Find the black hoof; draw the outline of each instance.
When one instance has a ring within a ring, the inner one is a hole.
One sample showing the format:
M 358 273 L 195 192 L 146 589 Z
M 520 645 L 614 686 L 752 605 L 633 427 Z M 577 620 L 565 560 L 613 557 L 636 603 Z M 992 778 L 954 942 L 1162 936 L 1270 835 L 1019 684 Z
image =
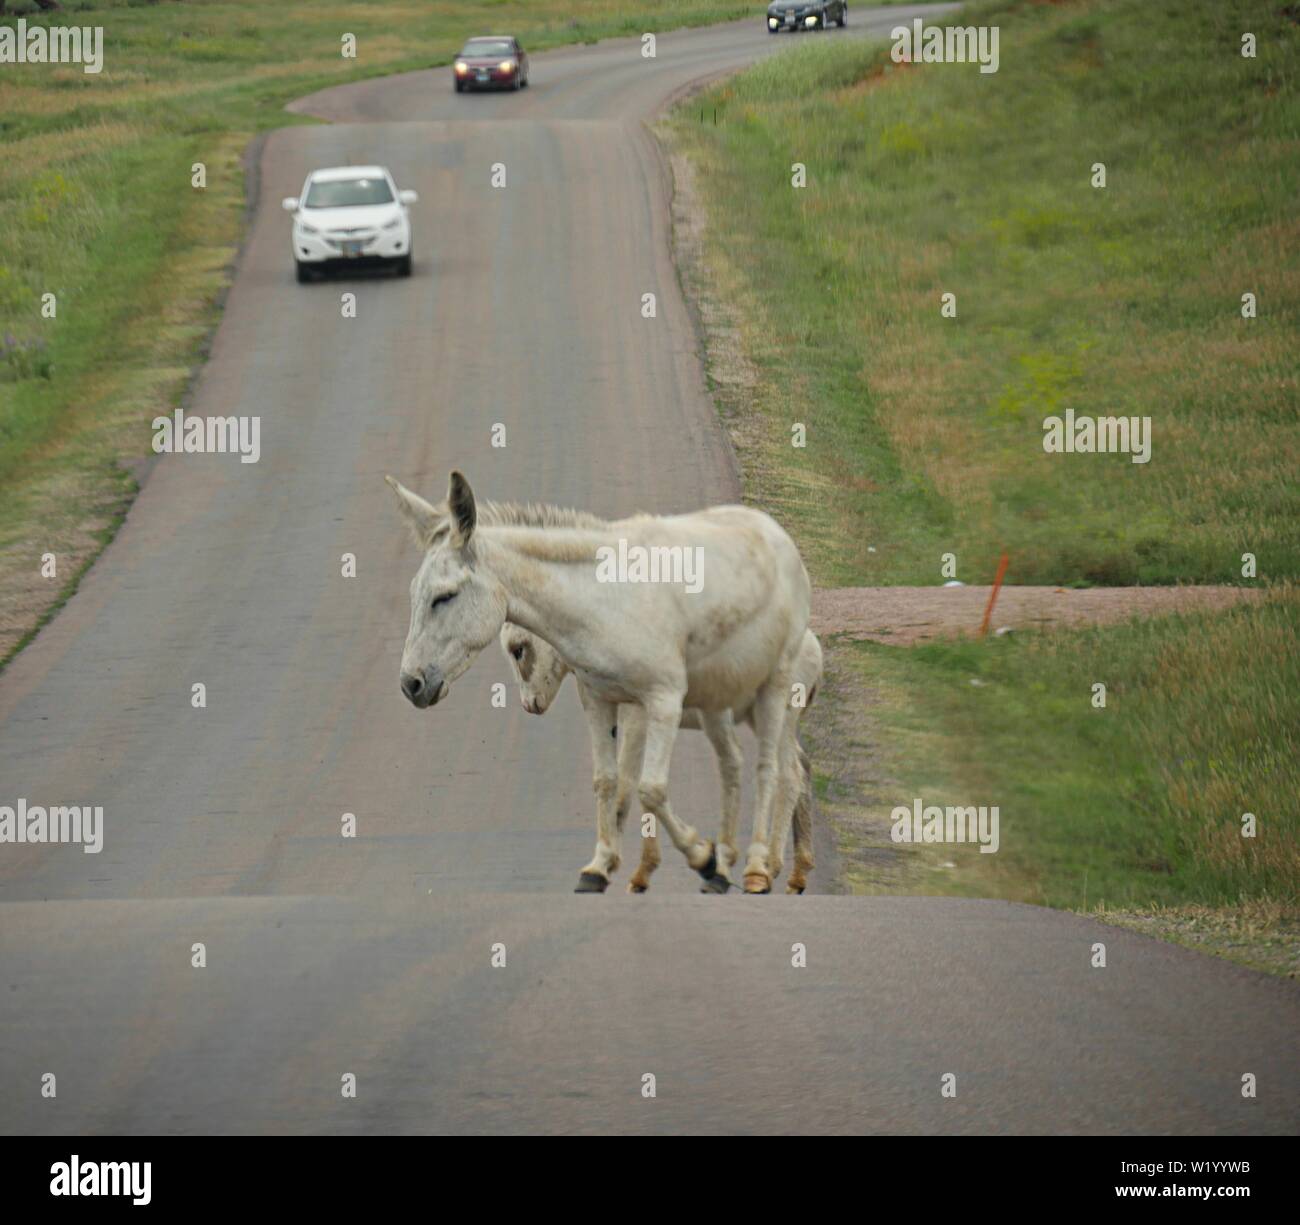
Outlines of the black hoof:
M 725 894 L 734 886 L 726 876 L 719 873 L 705 880 L 700 889 L 700 893 Z
M 581 872 L 578 884 L 575 888 L 574 893 L 603 893 L 607 888 L 609 883 L 606 878 L 597 873 L 589 872 Z
M 717 866 L 716 846 L 710 842 L 710 855 L 706 864 L 695 870 L 707 881 L 712 879 L 717 873 Z

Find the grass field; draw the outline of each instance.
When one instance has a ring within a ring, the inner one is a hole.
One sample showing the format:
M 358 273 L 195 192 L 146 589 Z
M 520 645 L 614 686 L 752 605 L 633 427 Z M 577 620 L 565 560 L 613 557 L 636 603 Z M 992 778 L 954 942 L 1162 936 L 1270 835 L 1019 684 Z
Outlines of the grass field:
M 1272 585 L 1269 600 L 1225 613 L 908 648 L 829 642 L 826 705 L 808 721 L 824 807 L 836 819 L 851 888 L 996 896 L 1090 911 L 1285 973 L 1300 973 L 1300 600 L 1292 583 L 1299 569 L 1300 315 L 1300 23 L 1272 3 L 1000 0 L 969 5 L 960 22 L 1000 26 L 1000 67 L 893 64 L 885 46 L 815 38 L 679 107 L 665 133 L 688 165 L 705 226 L 700 271 L 710 366 L 720 407 L 740 444 L 747 494 L 792 526 L 821 585 L 939 584 L 942 555 L 955 554 L 958 579 L 989 583 L 1002 548 L 1011 556 L 1009 582 L 1067 585 L 1220 582 Z M 891 809 L 921 796 L 926 804 L 999 805 L 1003 838 L 997 855 L 952 846 L 899 850 L 888 838 Z M 1043 418 L 1065 413 L 1152 417 L 1152 459 L 1043 452 Z M 1240 56 L 1241 32 L 1258 36 L 1258 58 Z M 1244 292 L 1257 295 L 1258 318 L 1242 318 Z M 956 294 L 957 318 L 941 316 L 941 294 Z M 1260 820 L 1256 838 L 1241 837 L 1244 812 Z M 1255 554 L 1259 577 L 1243 576 L 1242 553 Z M 1106 709 L 1091 705 L 1094 683 L 1107 685 Z M 792 187 L 793 164 L 806 166 L 807 186 Z M 1106 165 L 1106 187 L 1090 184 L 1096 162 Z M 806 447 L 792 446 L 793 424 L 806 426 Z
M 992 895 L 1068 908 L 1201 904 L 1219 907 L 1248 899 L 1300 904 L 1300 718 L 1300 591 L 1287 586 L 1261 606 L 1242 606 L 1223 614 L 1160 618 L 1077 632 L 929 644 L 907 649 L 854 643 L 847 663 L 887 698 L 879 718 L 893 777 L 881 794 L 880 819 L 899 803 L 999 805 L 1002 845 L 994 856 L 944 845 L 935 852 L 956 865 L 942 880 L 942 891 Z M 1249 812 L 1258 819 L 1254 837 L 1242 837 L 1242 816 Z M 1093 703 L 1093 685 L 1106 685 L 1104 708 Z
M 512 30 L 532 49 L 753 15 L 754 4 L 720 0 L 355 0 L 345 3 L 277 4 L 256 0 L 64 3 L 61 12 L 42 15 L 16 0 L 2 23 L 103 25 L 103 72 L 86 75 L 78 64 L 0 66 L 0 417 L 0 665 L 70 590 L 116 527 L 137 486 L 122 462 L 146 454 L 149 420 L 175 407 L 201 359 L 242 233 L 243 151 L 257 132 L 306 120 L 283 112 L 285 102 L 314 90 L 360 77 L 448 63 L 467 35 L 487 28 Z M 46 551 L 59 557 L 55 578 L 31 583 Z M 205 164 L 207 188 L 191 187 L 191 166 Z M 357 36 L 356 59 L 340 54 L 344 33 Z M 54 293 L 56 317 L 42 316 L 42 295 Z
M 826 698 L 840 709 L 814 710 L 806 738 L 817 766 L 820 807 L 840 834 L 843 876 L 852 891 L 954 894 L 1003 898 L 1076 910 L 1275 973 L 1300 978 L 1300 723 L 1300 591 L 1290 585 L 1273 589 L 1263 606 L 1243 605 L 1231 611 L 1134 622 L 1087 631 L 898 647 L 829 642 Z M 1000 851 L 986 856 L 970 846 L 897 847 L 890 840 L 891 810 L 918 797 L 927 805 L 998 805 Z M 1106 684 L 1106 707 L 1093 706 L 1093 685 Z M 1253 837 L 1243 836 L 1246 813 L 1256 817 Z
M 1243 552 L 1256 554 L 1261 577 L 1294 577 L 1300 571 L 1298 385 L 1300 312 L 1300 25 L 1269 0 L 1073 0 L 1053 5 L 1003 0 L 970 6 L 963 21 L 1000 26 L 1000 71 L 984 75 L 973 64 L 894 65 L 886 52 L 827 32 L 717 88 L 678 113 L 676 136 L 701 167 L 723 292 L 740 303 L 745 350 L 761 375 L 752 401 L 764 442 L 748 457 L 753 492 L 801 524 L 818 579 L 832 585 L 935 581 L 943 553 L 956 554 L 958 578 L 987 583 L 1002 548 L 1012 552 L 1011 582 L 1076 583 L 1240 582 Z M 1042 421 L 1065 413 L 1151 417 L 1152 460 L 1137 465 L 1126 455 L 1046 455 Z M 1258 57 L 1241 57 L 1242 30 L 1258 35 Z M 1258 318 L 1242 318 L 1242 294 L 1256 295 Z M 956 318 L 941 316 L 943 293 L 956 294 Z M 807 426 L 807 447 L 791 447 L 795 422 Z M 1092 187 L 1093 164 L 1105 163 L 1106 187 Z M 807 186 L 792 187 L 794 164 L 806 166 Z

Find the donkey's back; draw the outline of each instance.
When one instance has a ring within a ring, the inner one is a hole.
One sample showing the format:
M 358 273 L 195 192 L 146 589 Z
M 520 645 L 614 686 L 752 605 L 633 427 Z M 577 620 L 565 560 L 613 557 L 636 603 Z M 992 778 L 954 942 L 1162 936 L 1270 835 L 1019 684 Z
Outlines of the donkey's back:
M 691 514 L 661 518 L 655 537 L 684 541 L 699 548 L 704 565 L 699 592 L 678 595 L 686 630 L 683 647 L 689 685 L 684 705 L 711 711 L 747 706 L 759 688 L 771 678 L 776 660 L 792 666 L 800 648 L 810 615 L 811 587 L 797 547 L 783 528 L 765 513 L 743 506 L 720 506 Z

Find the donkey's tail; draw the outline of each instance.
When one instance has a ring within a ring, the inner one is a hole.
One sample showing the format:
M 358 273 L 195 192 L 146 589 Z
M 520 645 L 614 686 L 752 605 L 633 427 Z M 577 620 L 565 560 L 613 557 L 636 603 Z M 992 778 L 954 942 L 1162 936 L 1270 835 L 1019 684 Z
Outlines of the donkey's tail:
M 802 744 L 798 744 L 797 749 L 800 772 L 800 789 L 792 812 L 792 824 L 796 863 L 801 865 L 806 871 L 814 867 L 812 817 L 812 780 L 811 761 Z

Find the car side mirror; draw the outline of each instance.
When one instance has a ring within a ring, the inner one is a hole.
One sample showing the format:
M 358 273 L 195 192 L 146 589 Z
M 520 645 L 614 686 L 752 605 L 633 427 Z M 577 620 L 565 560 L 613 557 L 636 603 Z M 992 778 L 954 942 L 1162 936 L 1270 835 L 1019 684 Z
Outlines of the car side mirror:
M 404 205 L 415 204 L 418 200 L 418 193 L 413 190 L 403 190 L 399 192 L 399 200 Z
M 287 212 L 293 213 L 298 211 L 299 205 L 299 199 L 291 197 L 282 199 L 282 208 Z

